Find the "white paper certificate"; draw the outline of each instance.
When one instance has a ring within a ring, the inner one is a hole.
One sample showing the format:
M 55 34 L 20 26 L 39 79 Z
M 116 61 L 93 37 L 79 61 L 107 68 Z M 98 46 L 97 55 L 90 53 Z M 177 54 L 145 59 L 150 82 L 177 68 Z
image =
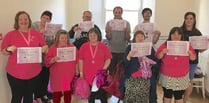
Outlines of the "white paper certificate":
M 207 36 L 191 36 L 190 35 L 189 40 L 191 44 L 194 49 L 208 49 L 208 40 Z
M 47 23 L 45 27 L 46 33 L 43 35 L 48 36 L 54 36 L 58 30 L 61 30 L 62 26 L 62 24 L 57 24 Z
M 42 61 L 42 52 L 41 47 L 21 47 L 17 49 L 17 62 L 18 64 L 29 63 L 41 63 Z
M 57 57 L 61 58 L 56 62 L 64 62 L 71 61 L 75 61 L 76 57 L 76 48 L 74 47 L 68 47 L 64 48 L 57 48 Z
M 110 28 L 111 26 L 111 30 L 122 31 L 124 31 L 124 28 L 126 28 L 126 21 L 124 20 L 113 19 L 115 20 L 111 20 L 109 23 Z
M 150 42 L 145 42 L 143 43 L 131 43 L 131 50 L 137 51 L 137 53 L 132 57 L 138 57 L 142 56 L 151 55 L 152 43 Z
M 167 41 L 167 48 L 168 50 L 167 55 L 173 55 L 184 56 L 188 56 L 189 44 L 189 42 L 187 41 Z
M 94 27 L 94 23 L 91 21 L 85 21 L 81 23 L 79 23 L 80 30 L 86 32 L 87 32 L 92 28 Z

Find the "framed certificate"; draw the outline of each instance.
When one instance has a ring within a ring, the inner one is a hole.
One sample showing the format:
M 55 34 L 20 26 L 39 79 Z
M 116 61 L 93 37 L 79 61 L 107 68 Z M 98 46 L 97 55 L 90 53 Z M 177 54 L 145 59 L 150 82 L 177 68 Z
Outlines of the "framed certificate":
M 48 36 L 54 36 L 55 35 L 57 31 L 62 29 L 62 24 L 58 24 L 46 23 L 45 29 L 46 31 L 47 32 L 43 35 Z
M 57 57 L 61 58 L 56 62 L 60 62 L 75 61 L 76 59 L 76 47 L 68 47 L 64 48 L 57 48 Z
M 189 44 L 189 42 L 187 41 L 167 41 L 167 51 L 168 49 L 167 55 L 173 55 L 184 56 L 188 56 Z
M 42 61 L 42 54 L 41 47 L 19 47 L 21 48 L 17 48 L 17 62 L 18 64 L 29 63 L 41 63 Z
M 115 20 L 111 20 L 109 23 L 110 28 L 111 26 L 111 30 L 122 31 L 124 31 L 124 28 L 126 28 L 126 21 L 124 20 L 113 19 Z
M 152 43 L 150 42 L 144 42 L 142 43 L 131 43 L 131 50 L 137 51 L 137 53 L 132 57 L 139 57 L 149 55 L 151 55 Z
M 207 36 L 190 36 L 189 39 L 189 41 L 194 49 L 208 49 L 208 40 Z

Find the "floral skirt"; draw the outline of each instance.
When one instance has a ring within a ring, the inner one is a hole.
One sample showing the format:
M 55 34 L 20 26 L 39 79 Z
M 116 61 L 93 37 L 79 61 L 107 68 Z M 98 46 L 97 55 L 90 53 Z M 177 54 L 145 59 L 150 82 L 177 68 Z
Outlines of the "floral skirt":
M 150 79 L 145 79 L 140 77 L 136 78 L 133 78 L 131 77 L 125 81 L 125 94 L 124 98 L 123 103 L 147 103 L 149 102 L 149 98 L 150 84 Z

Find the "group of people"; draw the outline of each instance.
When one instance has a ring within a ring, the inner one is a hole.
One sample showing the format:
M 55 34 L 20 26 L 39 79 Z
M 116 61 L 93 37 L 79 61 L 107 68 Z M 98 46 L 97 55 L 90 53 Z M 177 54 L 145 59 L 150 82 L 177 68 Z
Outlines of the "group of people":
M 53 103 L 60 103 L 62 95 L 64 95 L 64 103 L 70 103 L 72 92 L 70 85 L 74 75 L 78 75 L 82 78 L 85 78 L 89 84 L 91 89 L 96 73 L 100 70 L 106 70 L 110 75 L 114 75 L 115 67 L 117 64 L 122 62 L 124 65 L 124 73 L 119 87 L 120 91 L 124 98 L 123 103 L 157 103 L 157 96 L 156 89 L 158 78 L 164 92 L 163 99 L 163 103 L 171 103 L 173 95 L 175 99 L 175 103 L 183 103 L 187 101 L 192 91 L 192 85 L 191 81 L 194 76 L 194 71 L 198 63 L 198 52 L 201 52 L 205 50 L 194 49 L 194 50 L 191 45 L 189 47 L 188 56 L 175 56 L 167 54 L 167 42 L 172 41 L 189 41 L 189 36 L 202 36 L 201 32 L 196 27 L 196 15 L 192 12 L 187 12 L 184 17 L 184 21 L 182 27 L 173 27 L 170 31 L 167 41 L 157 48 L 155 46 L 161 34 L 154 24 L 149 21 L 152 15 L 152 10 L 148 8 L 142 9 L 143 22 L 135 26 L 133 38 L 131 41 L 131 29 L 130 24 L 127 20 L 123 20 L 122 15 L 123 11 L 122 7 L 118 6 L 113 9 L 114 20 L 122 20 L 126 23 L 122 30 L 116 30 L 111 26 L 112 20 L 108 21 L 105 28 L 106 35 L 105 36 L 108 41 L 108 45 L 102 43 L 102 33 L 98 26 L 95 24 L 88 31 L 82 31 L 79 24 L 74 25 L 68 33 L 66 30 L 60 30 L 53 36 L 45 36 L 45 25 L 51 21 L 52 17 L 52 13 L 49 11 L 44 11 L 40 17 L 40 21 L 32 23 L 32 22 L 28 13 L 24 11 L 19 11 L 15 17 L 14 30 L 8 32 L 5 36 L 2 43 L 1 49 L 4 55 L 9 55 L 8 61 L 6 66 L 7 78 L 11 89 L 12 95 L 11 103 L 33 103 L 34 96 L 38 103 L 49 103 L 48 95 L 48 83 L 50 84 Z M 131 45 L 127 45 L 130 43 L 142 43 L 144 42 L 151 42 L 153 46 L 151 50 L 151 55 L 140 57 L 133 56 L 138 52 L 131 49 Z M 94 103 L 95 99 L 100 99 L 102 103 L 107 103 L 107 99 L 108 97 L 103 89 L 99 88 L 96 92 L 92 91 L 88 99 L 89 103 Z M 142 61 L 146 58 L 155 62 L 156 63 L 142 70 Z M 89 11 L 83 11 L 83 22 L 91 21 L 92 17 L 92 13 Z M 73 43 L 68 42 L 70 38 L 76 39 Z M 24 53 L 28 54 L 29 58 L 27 56 L 23 58 L 21 57 Z M 41 55 L 41 62 L 33 58 L 37 58 Z M 63 53 L 63 57 L 58 56 L 59 53 Z M 141 75 L 134 75 L 140 71 Z M 66 61 L 64 56 L 68 57 Z

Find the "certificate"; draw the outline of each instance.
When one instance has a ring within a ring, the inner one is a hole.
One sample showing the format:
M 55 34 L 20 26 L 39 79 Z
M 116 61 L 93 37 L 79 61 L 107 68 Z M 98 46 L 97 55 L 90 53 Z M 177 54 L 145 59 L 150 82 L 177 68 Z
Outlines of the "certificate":
M 189 44 L 189 42 L 187 41 L 167 41 L 167 51 L 168 49 L 167 55 L 173 55 L 184 56 L 188 56 Z
M 149 55 L 151 55 L 152 43 L 150 42 L 145 42 L 143 43 L 131 43 L 131 50 L 137 51 L 137 53 L 132 57 L 139 57 Z
M 41 63 L 42 61 L 42 52 L 41 47 L 19 47 L 21 48 L 17 48 L 17 62 L 18 64 L 29 63 Z
M 152 23 L 141 23 L 138 28 L 140 30 L 141 30 L 146 34 L 153 34 L 155 27 L 154 29 L 154 24 Z
M 48 36 L 53 36 L 58 32 L 56 31 L 61 30 L 62 26 L 62 24 L 57 24 L 47 23 L 45 27 L 46 33 L 43 35 Z
M 91 21 L 85 21 L 81 23 L 79 23 L 80 30 L 86 32 L 87 32 L 92 28 L 94 27 L 94 23 Z
M 126 21 L 125 20 L 121 20 L 115 19 L 116 20 L 111 20 L 109 23 L 110 28 L 111 26 L 111 30 L 122 31 L 124 31 L 124 28 L 126 28 Z
M 75 61 L 76 57 L 76 48 L 74 47 L 68 47 L 64 48 L 57 48 L 57 57 L 59 57 L 59 60 L 56 62 L 64 62 L 71 61 Z
M 194 49 L 208 49 L 208 40 L 207 36 L 191 36 L 190 35 L 189 40 L 191 44 Z

